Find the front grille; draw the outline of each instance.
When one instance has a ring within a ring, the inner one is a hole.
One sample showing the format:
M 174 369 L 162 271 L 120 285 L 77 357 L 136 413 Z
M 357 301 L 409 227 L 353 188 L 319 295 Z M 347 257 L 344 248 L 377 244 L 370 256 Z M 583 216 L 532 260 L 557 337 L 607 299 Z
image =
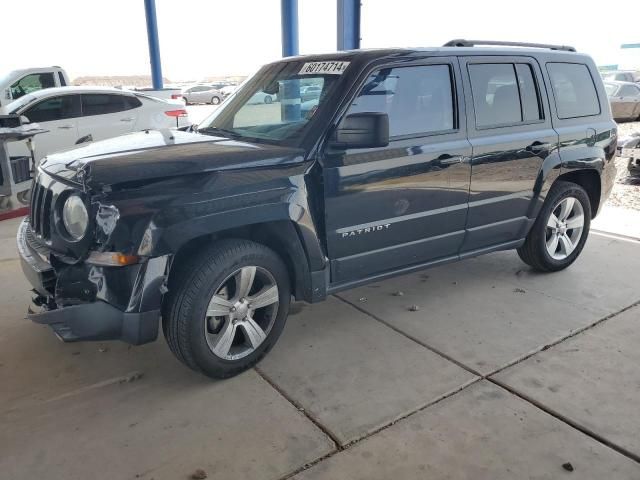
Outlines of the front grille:
M 50 240 L 50 225 L 52 200 L 53 194 L 51 191 L 35 181 L 34 182 L 31 193 L 30 216 L 30 223 L 33 233 L 45 240 Z

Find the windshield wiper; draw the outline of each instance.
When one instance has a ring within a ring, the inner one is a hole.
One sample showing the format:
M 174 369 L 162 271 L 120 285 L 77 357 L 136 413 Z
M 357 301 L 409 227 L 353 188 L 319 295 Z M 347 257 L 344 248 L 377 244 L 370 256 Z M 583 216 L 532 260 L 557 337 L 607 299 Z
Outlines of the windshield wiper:
M 197 131 L 199 133 L 205 133 L 207 132 L 216 133 L 216 132 L 224 134 L 233 138 L 234 137 L 238 138 L 242 136 L 239 133 L 232 130 L 224 129 L 219 127 L 207 126 L 209 127 L 198 128 Z

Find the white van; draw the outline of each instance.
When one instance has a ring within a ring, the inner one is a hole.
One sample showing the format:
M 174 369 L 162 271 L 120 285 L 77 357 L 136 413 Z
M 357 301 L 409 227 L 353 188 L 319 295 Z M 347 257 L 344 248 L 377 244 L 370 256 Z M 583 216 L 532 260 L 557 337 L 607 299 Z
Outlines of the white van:
M 31 68 L 15 70 L 11 71 L 4 75 L 0 75 L 0 107 L 5 105 L 25 95 L 41 89 L 65 86 L 70 84 L 69 78 L 64 69 L 54 65 L 53 67 Z

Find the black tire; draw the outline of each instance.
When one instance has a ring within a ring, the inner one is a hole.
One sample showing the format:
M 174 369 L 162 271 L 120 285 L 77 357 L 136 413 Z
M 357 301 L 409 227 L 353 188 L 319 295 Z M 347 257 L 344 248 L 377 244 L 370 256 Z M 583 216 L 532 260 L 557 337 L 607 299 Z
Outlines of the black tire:
M 184 102 L 185 100 L 185 105 L 189 105 L 189 102 L 186 97 L 183 97 Z
M 213 378 L 227 378 L 238 374 L 252 367 L 270 350 L 280 336 L 288 315 L 291 296 L 290 281 L 286 267 L 276 253 L 261 244 L 241 239 L 224 239 L 191 256 L 177 265 L 172 266 L 169 279 L 169 292 L 165 297 L 162 314 L 163 332 L 171 350 L 177 358 L 190 368 Z M 237 360 L 227 360 L 215 355 L 208 345 L 205 333 L 207 307 L 212 296 L 228 277 L 236 270 L 247 266 L 257 266 L 269 272 L 275 280 L 278 288 L 278 309 L 270 330 L 261 344 L 250 354 Z
M 264 101 L 265 104 L 271 104 L 273 101 L 272 97 L 270 95 L 266 95 L 268 96 L 265 96 Z
M 589 232 L 591 217 L 591 207 L 588 195 L 582 187 L 574 183 L 558 180 L 551 188 L 534 224 L 527 236 L 525 242 L 517 251 L 520 258 L 527 264 L 539 271 L 546 272 L 558 271 L 566 268 L 575 261 L 583 249 Z M 582 206 L 584 218 L 584 224 L 581 236 L 573 251 L 565 258 L 560 260 L 552 258 L 546 247 L 547 235 L 547 223 L 551 215 L 561 202 L 568 197 L 574 197 Z
M 217 105 L 221 103 L 221 99 L 219 97 L 215 96 L 213 98 L 212 96 L 211 103 L 213 105 Z

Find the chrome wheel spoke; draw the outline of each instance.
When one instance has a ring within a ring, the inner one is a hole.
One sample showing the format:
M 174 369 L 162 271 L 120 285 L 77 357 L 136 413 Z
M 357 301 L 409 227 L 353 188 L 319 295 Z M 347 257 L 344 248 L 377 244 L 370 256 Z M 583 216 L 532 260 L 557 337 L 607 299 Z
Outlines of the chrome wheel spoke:
M 213 352 L 220 357 L 223 358 L 227 357 L 231 348 L 236 335 L 236 331 L 237 325 L 228 319 L 218 335 L 209 335 L 211 339 L 210 346 Z
M 279 298 L 277 285 L 266 287 L 262 289 L 262 290 L 252 297 L 247 297 L 250 304 L 250 308 L 253 310 L 271 305 L 277 302 Z
M 573 209 L 576 200 L 572 197 L 567 197 L 560 203 L 561 209 L 559 213 L 558 219 L 563 222 L 567 220 Z
M 582 228 L 584 225 L 584 215 L 580 214 L 577 214 L 572 217 L 568 219 L 567 218 L 566 225 L 568 229 L 573 229 Z
M 212 298 L 207 308 L 206 314 L 208 317 L 219 316 L 228 316 L 232 307 L 233 307 L 233 303 L 220 296 L 216 294 Z
M 566 235 L 559 235 L 560 250 L 563 255 L 566 256 L 570 255 L 574 248 L 574 246 L 570 238 L 565 234 Z
M 262 328 L 250 317 L 247 317 L 243 322 L 238 324 L 241 327 L 245 334 L 246 339 L 253 349 L 257 348 L 266 338 L 266 334 Z
M 548 251 L 552 256 L 554 255 L 557 249 L 559 240 L 559 235 L 555 233 L 553 233 L 547 242 L 546 241 Z
M 547 227 L 551 228 L 555 228 L 557 227 L 559 223 L 558 219 L 554 213 L 552 212 L 549 218 L 547 223 Z
M 236 276 L 236 297 L 239 299 L 244 298 L 248 296 L 254 281 L 256 271 L 256 267 L 252 266 L 243 267 L 240 271 Z

